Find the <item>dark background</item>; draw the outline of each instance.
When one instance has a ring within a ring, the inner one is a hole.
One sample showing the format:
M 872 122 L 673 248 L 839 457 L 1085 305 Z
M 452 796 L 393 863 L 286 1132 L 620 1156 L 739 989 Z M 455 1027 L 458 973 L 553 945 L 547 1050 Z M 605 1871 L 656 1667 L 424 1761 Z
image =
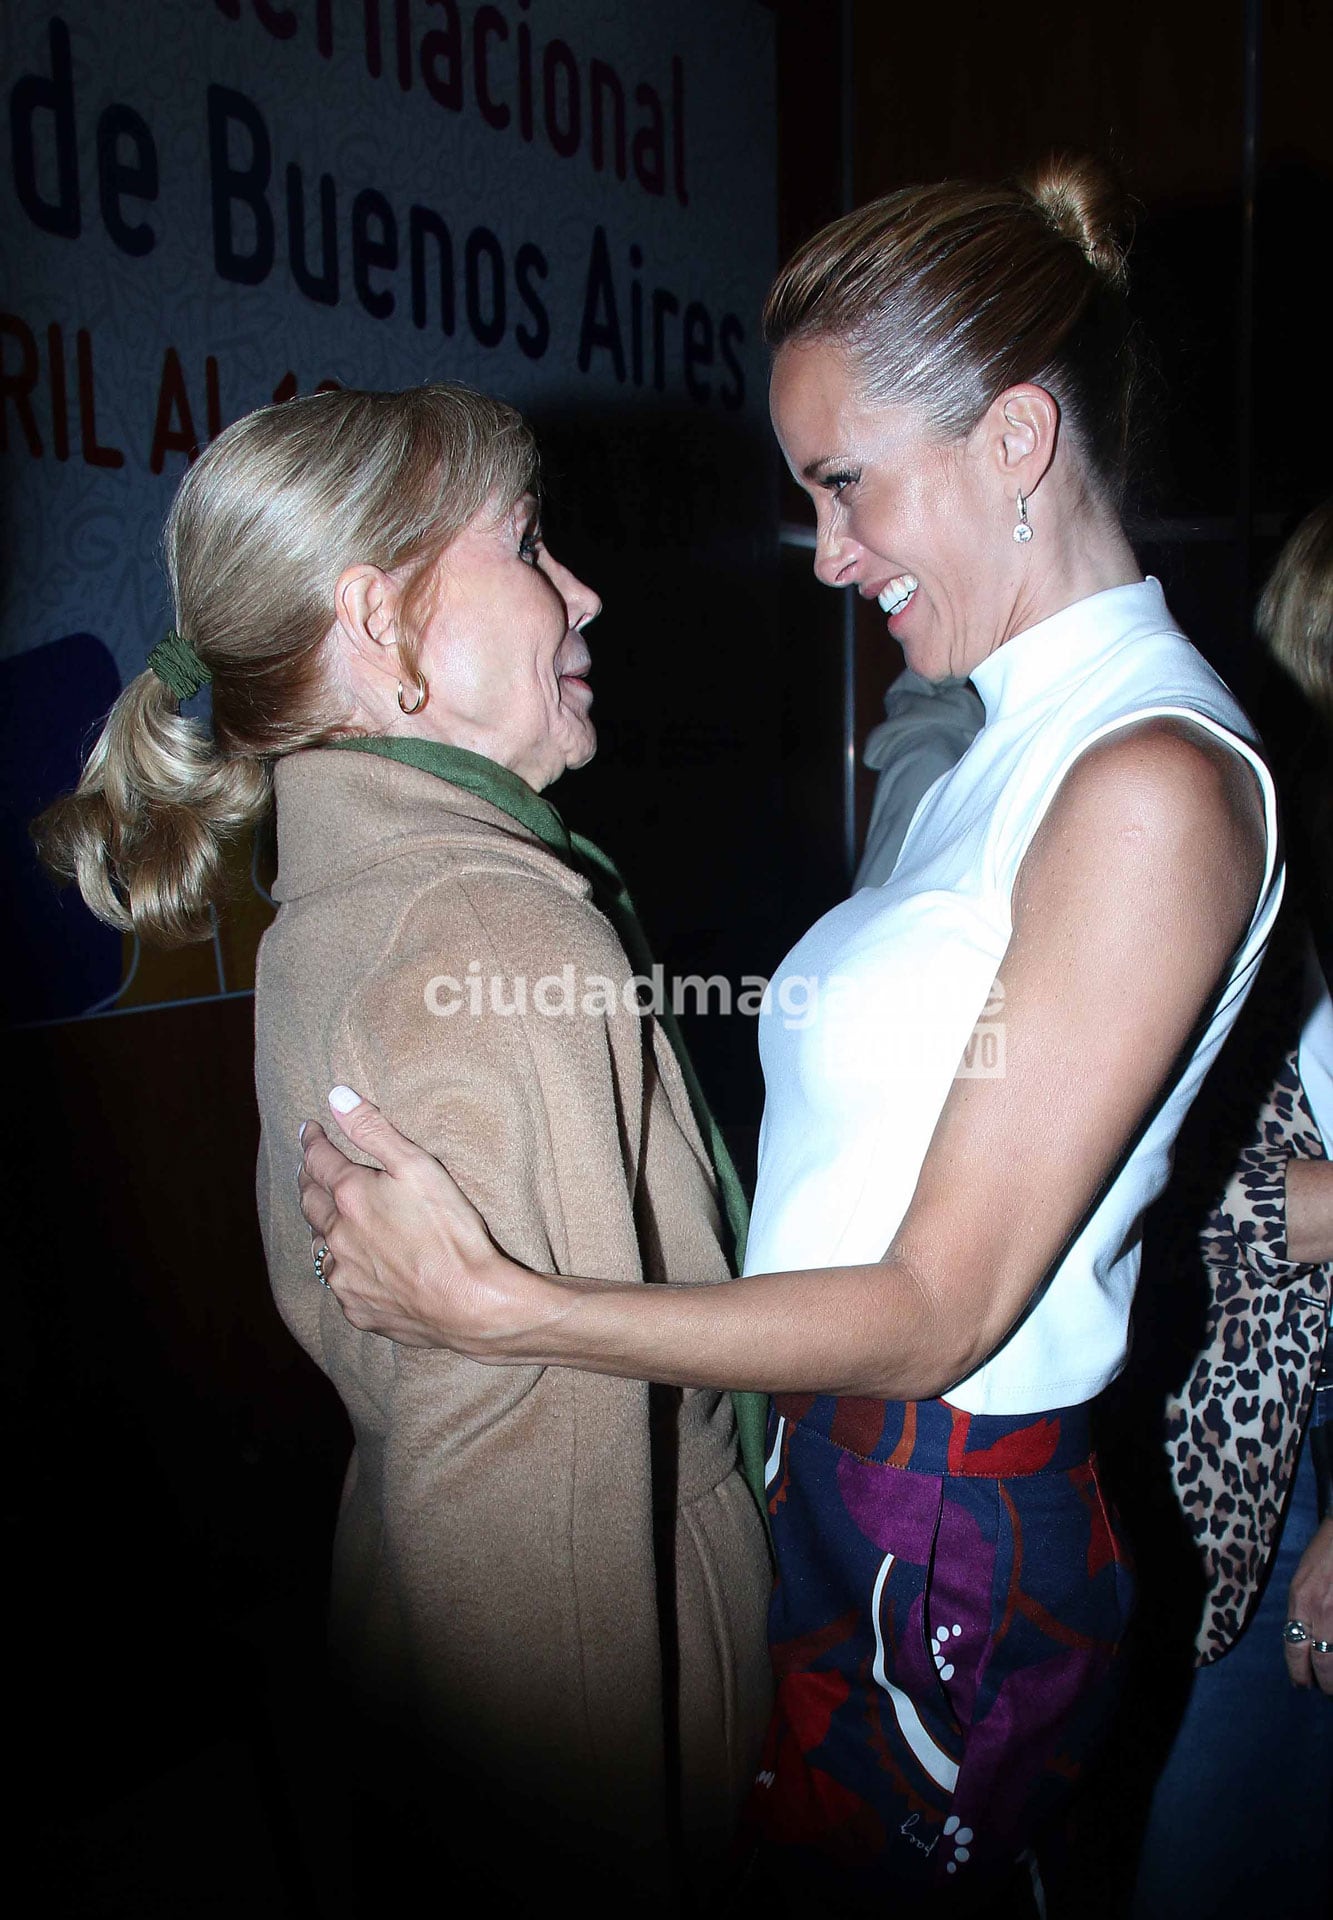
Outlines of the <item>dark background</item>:
M 336 1401 L 276 1322 L 253 1216 L 252 1003 L 244 998 L 11 1033 L 14 1242 L 5 1345 L 23 1464 L 10 1484 L 10 1580 L 20 1600 L 9 1649 L 18 1680 L 19 1843 L 47 1914 L 313 1915 L 334 1909 L 337 1855 L 321 1822 L 337 1802 L 310 1734 L 329 1539 L 348 1440 Z M 1251 674 L 1250 608 L 1266 567 L 1295 520 L 1329 490 L 1330 400 L 1321 271 L 1331 235 L 1333 11 L 1314 0 L 1117 0 L 1117 5 L 807 4 L 777 0 L 780 254 L 848 204 L 924 177 L 1002 175 L 1060 144 L 1111 152 L 1139 203 L 1133 294 L 1163 364 L 1148 483 L 1135 504 L 1135 538 L 1188 632 L 1244 693 Z M 728 506 L 726 429 L 695 411 L 637 425 L 538 418 L 552 483 L 555 550 L 597 581 L 623 642 L 598 668 L 602 752 L 565 810 L 623 860 L 667 971 L 769 974 L 806 923 L 841 895 L 869 783 L 850 758 L 897 666 L 873 609 L 848 610 L 811 580 L 801 497 L 782 490 L 780 563 L 760 604 L 724 570 L 704 587 L 736 645 L 691 651 L 691 611 L 675 590 L 696 515 L 730 511 L 742 543 L 748 514 L 771 514 L 779 492 Z M 743 1159 L 749 1158 L 761 1100 L 749 1026 L 713 1020 L 691 1032 L 703 1074 Z M 634 497 L 662 501 L 653 524 L 616 525 L 617 477 L 634 474 Z

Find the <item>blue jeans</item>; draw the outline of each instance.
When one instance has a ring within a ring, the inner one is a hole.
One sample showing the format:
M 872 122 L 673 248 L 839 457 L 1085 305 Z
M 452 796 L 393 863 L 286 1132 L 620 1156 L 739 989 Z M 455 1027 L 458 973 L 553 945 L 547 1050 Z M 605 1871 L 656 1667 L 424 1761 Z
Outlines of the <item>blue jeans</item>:
M 1333 1417 L 1333 1389 L 1324 1387 L 1316 1394 L 1316 1409 L 1299 1456 L 1295 1484 L 1258 1607 L 1241 1639 L 1219 1662 L 1198 1671 L 1171 1753 L 1156 1786 L 1139 1866 L 1132 1920 L 1219 1920 L 1222 1915 L 1262 1920 L 1327 1920 L 1333 1891 L 1333 1699 L 1317 1690 L 1293 1688 L 1286 1674 L 1281 1637 L 1290 1580 L 1320 1517 L 1310 1434 L 1316 1423 Z

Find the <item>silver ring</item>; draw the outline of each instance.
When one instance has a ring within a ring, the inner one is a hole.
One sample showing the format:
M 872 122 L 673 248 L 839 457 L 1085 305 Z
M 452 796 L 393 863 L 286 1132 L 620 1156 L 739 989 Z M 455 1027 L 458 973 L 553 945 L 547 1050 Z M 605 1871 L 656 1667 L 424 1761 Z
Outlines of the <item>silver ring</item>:
M 330 1257 L 330 1250 L 326 1242 L 311 1251 L 315 1276 L 321 1286 L 328 1288 L 330 1283 L 326 1277 L 324 1269 L 326 1263 Z
M 1315 1639 L 1310 1642 L 1312 1652 L 1325 1655 L 1333 1652 L 1333 1641 Z
M 1292 1645 L 1301 1645 L 1307 1643 L 1310 1639 L 1310 1631 L 1307 1625 L 1301 1621 L 1293 1618 L 1286 1621 L 1282 1630 L 1282 1635 L 1285 1642 Z

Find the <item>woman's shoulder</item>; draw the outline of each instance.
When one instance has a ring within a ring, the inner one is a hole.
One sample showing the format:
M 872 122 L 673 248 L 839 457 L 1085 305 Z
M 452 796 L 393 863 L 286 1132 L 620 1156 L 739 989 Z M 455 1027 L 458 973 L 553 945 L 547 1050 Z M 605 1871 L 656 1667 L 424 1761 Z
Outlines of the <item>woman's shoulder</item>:
M 360 876 L 341 899 L 339 919 L 351 924 L 351 935 L 334 936 L 338 955 L 325 951 L 327 971 L 340 973 L 347 982 L 347 1009 L 355 1025 L 395 1025 L 405 1008 L 415 1016 L 424 1002 L 433 1010 L 463 1000 L 476 1011 L 507 1011 L 535 998 L 544 1005 L 557 992 L 581 1007 L 590 992 L 606 1013 L 620 1008 L 631 969 L 620 940 L 593 901 L 588 882 L 539 845 L 452 846 L 446 854 L 424 847 Z
M 1217 819 L 1220 813 L 1253 818 L 1262 825 L 1262 796 L 1250 760 L 1236 751 L 1236 745 L 1184 712 L 1147 713 L 1127 719 L 1086 746 L 1073 761 L 1060 785 L 1060 795 L 1080 795 L 1120 813 L 1127 809 L 1167 823 Z
M 288 892 L 261 945 L 259 973 L 261 1000 L 299 988 L 305 999 L 366 1004 L 437 975 L 467 978 L 469 974 L 540 976 L 573 965 L 575 973 L 627 978 L 630 966 L 618 938 L 593 901 L 589 882 L 539 843 L 520 833 L 499 833 L 483 823 L 461 822 L 457 831 L 426 831 L 380 846 L 374 859 L 353 860 L 335 872 L 336 848 L 319 883 Z
M 1090 743 L 1067 768 L 1053 797 L 1048 820 L 1056 830 L 1080 825 L 1105 848 L 1124 834 L 1151 840 L 1163 854 L 1196 840 L 1200 834 L 1227 833 L 1235 855 L 1255 866 L 1255 885 L 1264 865 L 1264 800 L 1251 763 L 1228 744 L 1184 717 L 1173 715 L 1145 715 Z
M 483 935 L 492 949 L 514 959 L 628 970 L 628 962 L 618 937 L 594 901 L 590 881 L 543 846 L 515 840 L 511 845 L 455 848 L 444 870 L 422 862 L 404 933 L 415 930 L 432 938 L 462 931 Z

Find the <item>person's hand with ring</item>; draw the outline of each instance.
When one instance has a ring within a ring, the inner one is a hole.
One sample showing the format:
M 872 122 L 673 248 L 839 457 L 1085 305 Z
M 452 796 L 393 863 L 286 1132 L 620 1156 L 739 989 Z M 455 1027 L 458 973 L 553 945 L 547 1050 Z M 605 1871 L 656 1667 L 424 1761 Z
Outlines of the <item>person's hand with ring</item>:
M 1289 1589 L 1287 1622 L 1284 1631 L 1284 1655 L 1292 1683 L 1304 1687 L 1317 1686 L 1326 1694 L 1333 1694 L 1333 1515 L 1320 1524 L 1301 1558 Z
M 350 1325 L 411 1347 L 449 1347 L 476 1360 L 512 1364 L 521 1360 L 524 1337 L 560 1318 L 561 1292 L 558 1277 L 537 1276 L 506 1257 L 493 1243 L 482 1219 L 443 1166 L 393 1128 L 374 1106 L 341 1087 L 331 1097 L 341 1124 L 356 1146 L 379 1162 L 383 1173 L 348 1160 L 313 1121 L 302 1129 L 304 1160 L 298 1184 L 302 1209 L 323 1258 L 316 1262 L 317 1277 L 333 1291 Z

